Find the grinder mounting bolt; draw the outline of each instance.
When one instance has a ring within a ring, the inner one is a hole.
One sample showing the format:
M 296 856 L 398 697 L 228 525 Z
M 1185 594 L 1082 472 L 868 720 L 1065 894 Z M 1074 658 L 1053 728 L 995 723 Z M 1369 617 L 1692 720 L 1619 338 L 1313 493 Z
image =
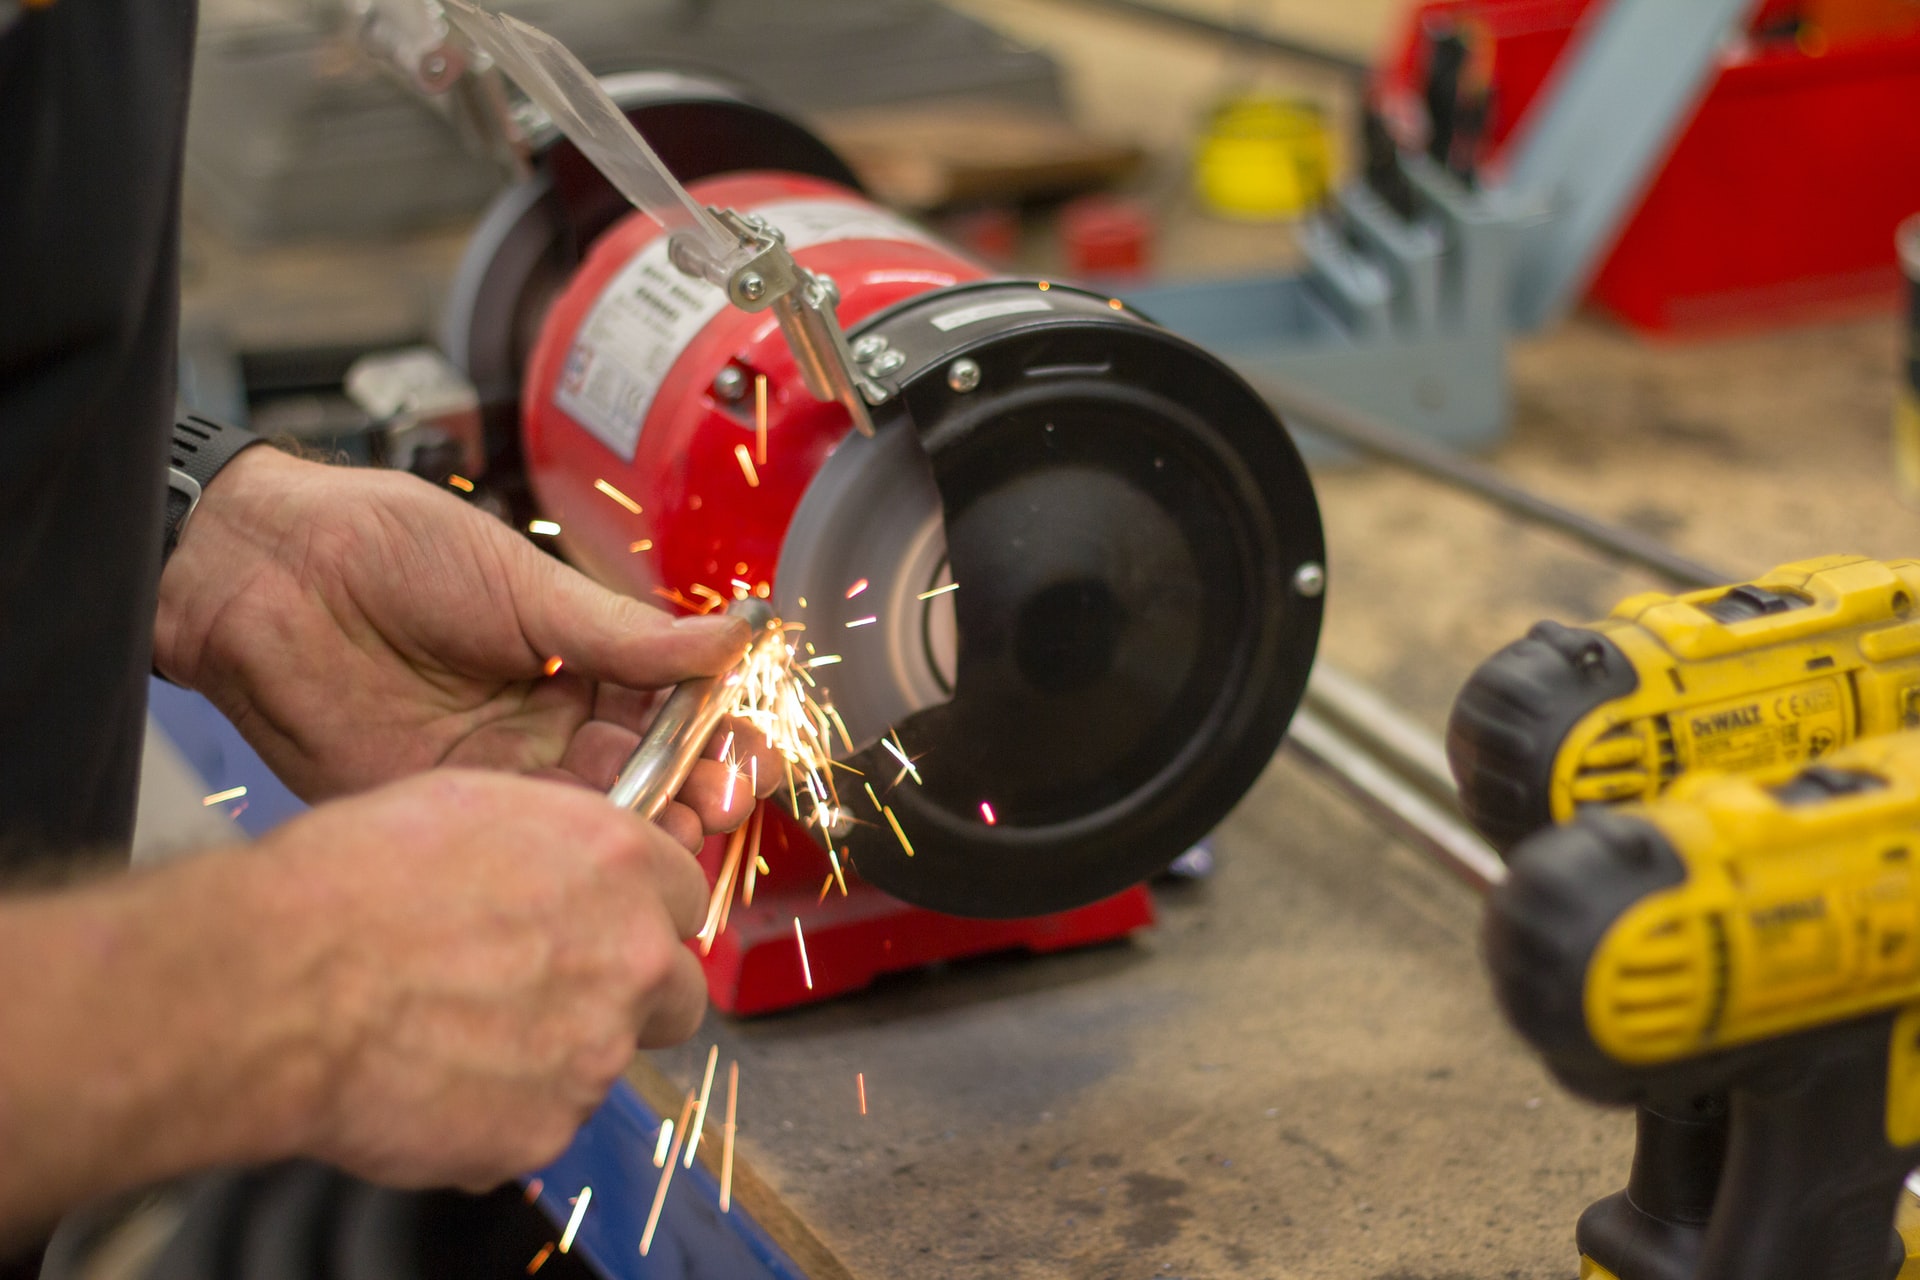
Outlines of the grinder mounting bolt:
M 1297 568 L 1292 579 L 1294 589 L 1303 597 L 1316 598 L 1325 591 L 1325 570 L 1318 562 L 1306 562 Z
M 947 373 L 947 383 L 954 392 L 963 394 L 975 390 L 981 383 L 982 371 L 979 365 L 971 359 L 962 358 L 953 362 L 949 367 Z

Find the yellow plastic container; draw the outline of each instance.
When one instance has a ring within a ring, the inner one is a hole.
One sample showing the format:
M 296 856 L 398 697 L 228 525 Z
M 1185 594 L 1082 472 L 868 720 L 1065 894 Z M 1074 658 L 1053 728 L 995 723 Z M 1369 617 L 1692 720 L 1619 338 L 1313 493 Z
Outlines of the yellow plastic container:
M 1211 211 L 1226 217 L 1251 221 L 1276 221 L 1298 217 L 1321 202 L 1328 192 L 1331 176 L 1331 140 L 1325 111 L 1313 102 L 1267 96 L 1245 96 L 1225 100 L 1209 115 L 1196 156 L 1194 177 L 1196 193 Z

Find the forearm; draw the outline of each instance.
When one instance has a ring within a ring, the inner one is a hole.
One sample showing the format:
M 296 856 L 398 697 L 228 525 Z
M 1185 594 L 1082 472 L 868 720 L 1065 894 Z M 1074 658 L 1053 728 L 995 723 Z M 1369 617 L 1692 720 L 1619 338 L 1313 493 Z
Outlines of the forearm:
M 303 981 L 301 935 L 258 860 L 243 851 L 220 851 L 173 866 L 63 893 L 0 900 L 0 1153 L 0 1244 L 90 1197 L 218 1163 L 275 1158 L 299 1150 L 323 1092 L 320 1017 Z

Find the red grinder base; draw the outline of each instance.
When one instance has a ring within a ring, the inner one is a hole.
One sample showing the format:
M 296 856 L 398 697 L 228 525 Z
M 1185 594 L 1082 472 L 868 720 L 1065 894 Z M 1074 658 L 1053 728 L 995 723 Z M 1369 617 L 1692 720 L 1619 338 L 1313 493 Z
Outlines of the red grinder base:
M 821 890 L 832 873 L 820 844 L 804 836 L 784 811 L 768 803 L 761 852 L 771 871 L 758 879 L 751 906 L 736 898 L 726 927 L 702 961 L 713 1005 L 730 1015 L 753 1016 L 823 1001 L 865 988 L 882 975 L 995 952 L 1051 953 L 1117 940 L 1155 922 L 1153 899 L 1145 886 L 1135 886 L 1100 901 L 1065 912 L 1018 919 L 976 919 L 948 915 L 909 905 L 859 880 L 856 872 L 847 872 L 845 896 L 835 882 L 822 899 Z M 711 882 L 716 879 L 725 839 L 710 839 L 700 858 Z M 800 920 L 807 960 L 804 967 L 793 921 Z

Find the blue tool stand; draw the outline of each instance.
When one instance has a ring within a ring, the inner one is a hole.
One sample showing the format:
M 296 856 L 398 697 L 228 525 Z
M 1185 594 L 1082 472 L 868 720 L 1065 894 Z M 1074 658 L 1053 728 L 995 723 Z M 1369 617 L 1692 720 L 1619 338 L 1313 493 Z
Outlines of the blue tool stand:
M 558 1159 L 522 1180 L 541 1189 L 536 1203 L 554 1224 L 556 1240 L 572 1214 L 572 1201 L 583 1186 L 594 1191 L 571 1250 L 610 1280 L 804 1280 L 804 1273 L 736 1202 L 729 1214 L 719 1212 L 717 1182 L 701 1164 L 677 1169 L 648 1257 L 637 1251 L 661 1171 L 651 1164 L 662 1121 L 623 1080 Z M 150 714 L 211 792 L 246 785 L 248 802 L 235 821 L 255 838 L 307 808 L 268 769 L 226 718 L 202 697 L 156 679 L 150 689 Z M 711 1114 L 702 1141 L 719 1142 L 720 1126 Z

